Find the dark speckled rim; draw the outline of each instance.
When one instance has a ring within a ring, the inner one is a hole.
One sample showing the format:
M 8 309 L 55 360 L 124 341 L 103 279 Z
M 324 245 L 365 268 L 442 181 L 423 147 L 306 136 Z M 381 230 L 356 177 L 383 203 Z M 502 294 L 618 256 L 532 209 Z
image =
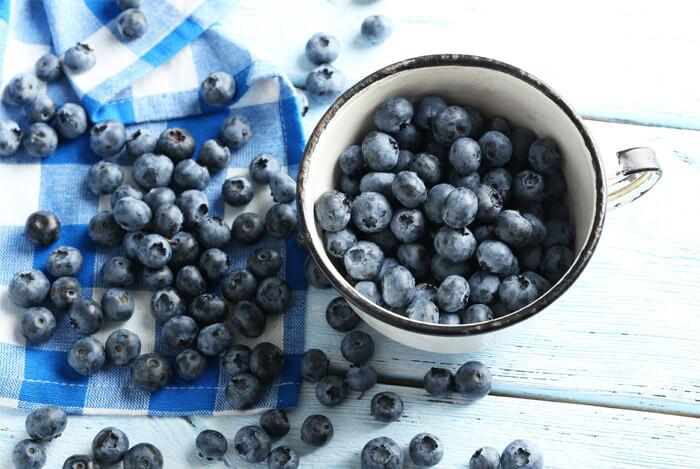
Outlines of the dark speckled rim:
M 577 128 L 592 158 L 591 162 L 595 175 L 595 215 L 592 227 L 581 251 L 566 276 L 545 294 L 526 307 L 499 318 L 476 324 L 444 325 L 415 321 L 381 307 L 361 296 L 331 263 L 324 263 L 312 243 L 308 243 L 310 253 L 328 279 L 344 298 L 374 318 L 395 327 L 418 334 L 441 336 L 464 336 L 488 333 L 508 327 L 532 317 L 557 299 L 574 283 L 589 261 L 600 237 L 605 216 L 607 195 L 606 182 L 600 157 L 592 140 L 579 117 L 557 93 L 537 78 L 511 65 L 492 59 L 471 55 L 447 54 L 423 56 L 409 59 L 385 67 L 364 78 L 340 96 L 322 117 L 309 138 L 301 163 L 297 187 L 298 205 L 301 227 L 306 239 L 310 240 L 309 229 L 316 229 L 313 210 L 308 214 L 304 208 L 307 204 L 304 187 L 307 183 L 310 160 L 321 135 L 329 123 L 348 100 L 361 91 L 377 82 L 400 72 L 422 68 L 444 66 L 478 67 L 498 71 L 512 76 L 534 87 L 559 107 Z

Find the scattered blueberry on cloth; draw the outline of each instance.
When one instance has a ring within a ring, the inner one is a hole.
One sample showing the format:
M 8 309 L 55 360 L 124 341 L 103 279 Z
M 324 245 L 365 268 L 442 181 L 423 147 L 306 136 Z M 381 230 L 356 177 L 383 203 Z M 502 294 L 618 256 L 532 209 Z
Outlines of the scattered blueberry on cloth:
M 141 9 L 150 22 L 144 36 L 128 42 L 117 32 L 117 17 L 121 11 L 113 0 L 9 0 L 0 3 L 0 72 L 3 86 L 19 72 L 34 73 L 34 62 L 49 51 L 59 56 L 78 42 L 88 43 L 98 57 L 93 68 L 47 83 L 39 81 L 40 92 L 49 94 L 60 107 L 65 102 L 81 102 L 93 123 L 113 118 L 127 125 L 127 135 L 142 127 L 157 135 L 167 127 L 182 126 L 191 131 L 199 144 L 218 135 L 219 126 L 231 111 L 250 120 L 254 136 L 246 147 L 233 152 L 231 166 L 213 175 L 206 190 L 212 215 L 222 216 L 229 226 L 236 215 L 244 211 L 258 211 L 262 216 L 273 203 L 267 186 L 257 186 L 254 200 L 247 207 L 231 207 L 223 202 L 220 186 L 228 176 L 247 174 L 248 162 L 263 151 L 279 158 L 295 178 L 305 142 L 292 84 L 270 64 L 258 59 L 216 21 L 231 8 L 227 0 L 146 0 Z M 47 343 L 28 345 L 18 328 L 22 310 L 9 301 L 8 285 L 13 273 L 33 267 L 44 270 L 50 250 L 59 245 L 75 246 L 83 252 L 84 266 L 78 276 L 84 296 L 99 299 L 106 289 L 99 274 L 102 263 L 121 252 L 121 248 L 96 247 L 87 235 L 88 220 L 110 206 L 109 195 L 96 196 L 85 182 L 90 167 L 101 158 L 90 149 L 87 132 L 75 140 L 61 138 L 56 152 L 45 159 L 32 157 L 22 148 L 14 156 L 0 157 L 0 405 L 31 409 L 48 403 L 63 407 L 69 413 L 185 415 L 185 414 L 224 414 L 237 412 L 225 401 L 224 390 L 229 378 L 216 359 L 200 379 L 191 383 L 176 377 L 164 390 L 150 394 L 134 386 L 129 377 L 129 368 L 110 364 L 91 377 L 81 377 L 68 366 L 66 352 L 78 336 L 67 324 L 66 314 L 58 314 L 56 334 Z M 234 270 L 245 268 L 247 257 L 258 246 L 279 249 L 285 259 L 282 275 L 293 289 L 293 304 L 285 314 L 268 321 L 266 332 L 251 343 L 237 334 L 236 342 L 253 344 L 267 340 L 280 346 L 287 357 L 283 375 L 273 383 L 257 408 L 295 407 L 300 388 L 299 361 L 304 349 L 305 282 L 302 270 L 304 256 L 291 237 L 288 241 L 268 237 L 250 248 L 232 242 L 227 249 Z M 137 312 L 126 323 L 108 323 L 93 336 L 104 343 L 113 329 L 125 328 L 137 333 L 142 341 L 142 353 L 154 351 L 173 357 L 159 339 L 160 327 L 149 312 L 151 292 L 137 286 L 132 289 Z M 61 219 L 62 231 L 59 242 L 47 247 L 34 246 L 22 235 L 26 217 L 35 210 L 51 210 Z M 224 71 L 236 78 L 236 95 L 229 108 L 210 108 L 199 96 L 199 84 L 210 72 Z M 24 108 L 0 103 L 0 119 L 14 119 L 24 131 L 30 126 Z M 125 168 L 128 182 L 133 159 L 123 153 L 109 159 Z

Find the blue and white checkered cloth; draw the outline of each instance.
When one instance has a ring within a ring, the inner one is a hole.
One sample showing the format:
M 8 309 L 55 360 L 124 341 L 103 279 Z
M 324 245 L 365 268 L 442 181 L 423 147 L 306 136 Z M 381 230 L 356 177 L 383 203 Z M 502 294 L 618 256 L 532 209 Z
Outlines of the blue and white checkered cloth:
M 232 7 L 227 0 L 145 0 L 142 10 L 149 20 L 149 32 L 141 38 L 125 43 L 115 32 L 115 20 L 120 11 L 114 0 L 0 0 L 0 72 L 3 86 L 19 72 L 31 72 L 38 57 L 52 50 L 58 56 L 77 42 L 86 42 L 96 51 L 97 63 L 93 69 L 47 85 L 45 91 L 59 104 L 80 101 L 94 122 L 113 118 L 128 124 L 127 134 L 144 127 L 157 135 L 168 126 L 183 126 L 191 131 L 199 144 L 217 136 L 219 126 L 229 112 L 210 108 L 198 96 L 199 83 L 208 74 L 222 69 L 235 77 L 238 90 L 230 111 L 248 118 L 255 134 L 247 146 L 233 154 L 231 167 L 214 175 L 206 192 L 212 213 L 223 217 L 229 225 L 242 210 L 263 214 L 273 203 L 267 187 L 257 187 L 254 202 L 241 209 L 225 205 L 219 191 L 225 178 L 246 173 L 250 160 L 261 152 L 272 153 L 285 163 L 290 174 L 295 178 L 304 143 L 299 113 L 292 85 L 273 66 L 257 58 L 215 22 Z M 99 300 L 105 289 L 99 274 L 103 262 L 121 252 L 121 248 L 96 248 L 87 236 L 87 223 L 96 212 L 109 208 L 109 196 L 96 197 L 87 187 L 85 180 L 89 167 L 101 158 L 90 151 L 87 135 L 72 141 L 61 140 L 55 154 L 42 160 L 30 157 L 23 149 L 11 157 L 0 157 L 0 397 L 0 405 L 31 409 L 44 404 L 57 404 L 72 413 L 106 413 L 168 415 L 236 413 L 223 397 L 228 375 L 214 359 L 203 377 L 192 383 L 177 378 L 166 388 L 150 395 L 131 384 L 128 368 L 111 365 L 89 378 L 74 373 L 67 364 L 66 351 L 78 336 L 68 325 L 64 314 L 57 314 L 58 326 L 55 334 L 46 344 L 28 344 L 18 329 L 22 311 L 10 302 L 7 291 L 13 273 L 33 267 L 43 270 L 50 251 L 58 244 L 77 246 L 84 255 L 83 269 L 78 276 L 84 296 Z M 267 237 L 260 244 L 281 250 L 286 260 L 281 273 L 294 290 L 293 307 L 282 317 L 271 319 L 263 336 L 252 341 L 236 335 L 237 343 L 273 342 L 285 350 L 286 369 L 264 397 L 258 408 L 296 406 L 300 381 L 298 365 L 304 346 L 305 281 L 302 269 L 304 256 L 292 239 L 284 241 Z M 142 341 L 142 352 L 156 351 L 172 357 L 172 353 L 159 341 L 160 327 L 150 314 L 150 292 L 133 289 L 137 311 L 126 323 L 108 323 L 94 336 L 104 342 L 113 329 L 124 328 L 137 332 Z M 39 209 L 54 211 L 63 223 L 61 238 L 53 247 L 35 247 L 22 234 L 27 215 Z M 30 125 L 23 109 L 1 103 L 0 119 L 15 119 L 24 130 Z M 244 268 L 252 248 L 235 245 L 228 249 L 234 269 Z M 122 154 L 112 159 L 125 169 L 125 182 L 130 182 L 130 159 Z

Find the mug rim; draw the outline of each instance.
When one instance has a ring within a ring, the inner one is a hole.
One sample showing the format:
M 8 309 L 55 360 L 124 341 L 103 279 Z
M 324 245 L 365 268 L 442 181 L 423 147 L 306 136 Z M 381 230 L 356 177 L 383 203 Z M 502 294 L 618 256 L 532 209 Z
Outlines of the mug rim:
M 493 332 L 521 322 L 537 314 L 561 296 L 575 281 L 587 265 L 596 247 L 601 234 L 606 211 L 607 191 L 601 158 L 593 141 L 579 116 L 561 96 L 538 78 L 514 66 L 497 60 L 479 56 L 458 54 L 436 54 L 411 58 L 383 67 L 362 79 L 338 97 L 324 114 L 310 135 L 302 157 L 298 173 L 297 192 L 299 219 L 309 253 L 331 284 L 345 299 L 365 313 L 382 322 L 403 330 L 424 335 L 441 336 L 466 336 Z M 330 267 L 325 263 L 311 241 L 310 230 L 317 228 L 312 208 L 309 213 L 305 210 L 306 200 L 305 187 L 311 159 L 321 135 L 329 123 L 349 99 L 379 81 L 405 71 L 442 66 L 454 66 L 484 68 L 507 74 L 535 88 L 558 106 L 575 126 L 591 156 L 595 179 L 595 213 L 593 223 L 583 246 L 568 273 L 543 295 L 528 305 L 501 317 L 479 323 L 453 325 L 435 324 L 417 321 L 393 312 L 374 303 L 359 293 L 341 274 L 335 266 Z

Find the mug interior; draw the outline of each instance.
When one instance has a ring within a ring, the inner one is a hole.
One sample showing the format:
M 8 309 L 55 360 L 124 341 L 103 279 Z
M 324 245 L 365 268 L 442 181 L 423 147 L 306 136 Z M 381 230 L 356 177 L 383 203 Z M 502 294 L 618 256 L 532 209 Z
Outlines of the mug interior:
M 556 141 L 562 155 L 562 169 L 568 184 L 566 200 L 576 232 L 574 251 L 575 261 L 568 273 L 546 294 L 534 303 L 540 302 L 570 276 L 572 270 L 581 269 L 590 253 L 599 233 L 595 228 L 601 225 L 605 198 L 605 186 L 601 164 L 594 147 L 580 121 L 569 107 L 548 88 L 533 77 L 512 67 L 491 60 L 471 57 L 458 63 L 446 63 L 434 57 L 421 57 L 413 60 L 418 62 L 397 71 L 390 70 L 391 66 L 364 80 L 338 99 L 316 128 L 309 142 L 300 173 L 299 200 L 303 221 L 314 256 L 323 270 L 332 275 L 331 282 L 343 293 L 348 289 L 360 296 L 336 268 L 323 247 L 322 231 L 315 222 L 313 212 L 314 201 L 324 192 L 335 188 L 339 172 L 337 161 L 340 154 L 351 145 L 358 144 L 367 132 L 374 129 L 373 114 L 379 103 L 391 97 L 402 96 L 414 102 L 421 96 L 435 94 L 442 96 L 449 104 L 473 106 L 489 117 L 502 116 L 508 120 L 512 128 L 523 127 L 529 128 L 539 137 L 548 137 Z M 358 305 L 351 294 L 349 300 L 364 309 L 363 304 Z M 379 308 L 388 315 L 399 316 L 385 309 Z M 438 326 L 447 329 L 461 326 Z

